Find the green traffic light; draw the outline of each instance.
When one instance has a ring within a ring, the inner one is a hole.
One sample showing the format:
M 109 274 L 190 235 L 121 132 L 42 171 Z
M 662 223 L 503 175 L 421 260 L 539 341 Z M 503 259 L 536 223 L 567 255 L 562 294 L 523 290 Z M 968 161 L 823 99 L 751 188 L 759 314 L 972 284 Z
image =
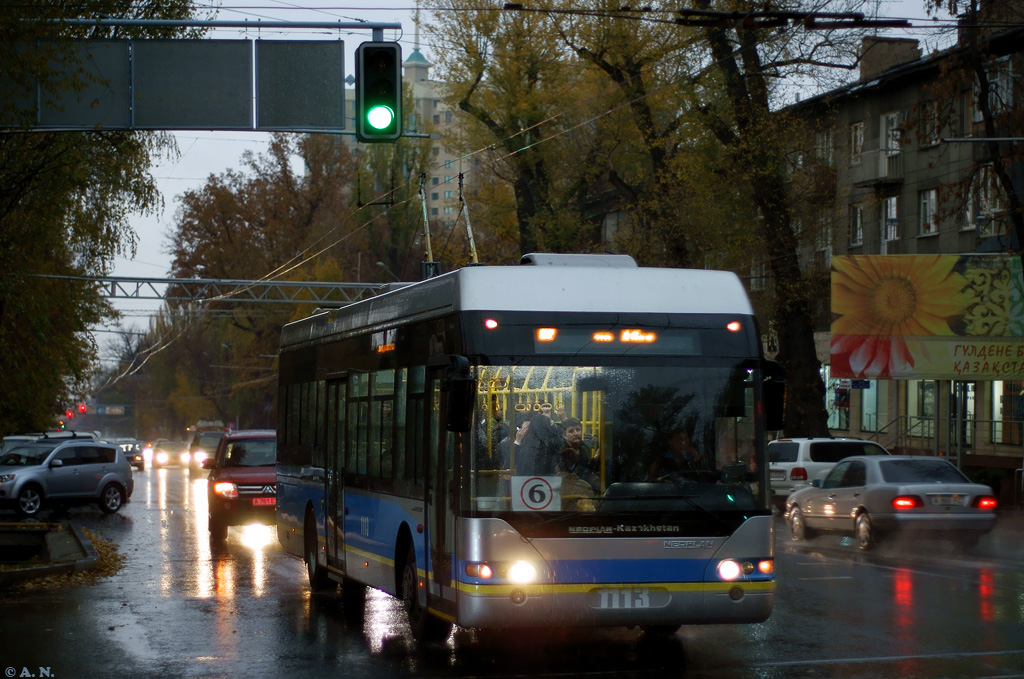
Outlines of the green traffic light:
M 367 112 L 366 117 L 367 123 L 375 129 L 382 130 L 390 127 L 395 117 L 395 113 L 390 107 L 383 105 L 378 105 L 373 107 Z

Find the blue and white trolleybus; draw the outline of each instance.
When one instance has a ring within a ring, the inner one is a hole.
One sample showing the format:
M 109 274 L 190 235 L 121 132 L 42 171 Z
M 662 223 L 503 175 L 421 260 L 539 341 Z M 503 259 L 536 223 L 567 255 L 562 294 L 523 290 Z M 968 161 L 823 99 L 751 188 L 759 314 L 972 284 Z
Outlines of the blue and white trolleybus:
M 361 606 L 367 585 L 400 597 L 420 638 L 443 636 L 453 624 L 476 629 L 623 626 L 670 632 L 683 624 L 760 622 L 769 617 L 774 603 L 774 534 L 765 454 L 766 430 L 780 428 L 782 385 L 777 365 L 764 359 L 756 320 L 740 279 L 728 272 L 637 267 L 628 256 L 535 255 L 520 266 L 467 267 L 289 324 L 281 338 L 277 530 L 285 550 L 305 559 L 312 588 L 340 586 L 345 605 Z

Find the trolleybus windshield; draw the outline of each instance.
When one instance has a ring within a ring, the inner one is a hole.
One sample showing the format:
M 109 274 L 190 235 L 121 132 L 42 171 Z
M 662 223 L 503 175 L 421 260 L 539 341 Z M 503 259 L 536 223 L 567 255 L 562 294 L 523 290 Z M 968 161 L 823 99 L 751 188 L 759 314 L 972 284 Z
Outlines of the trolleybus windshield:
M 762 450 L 756 449 L 754 391 L 760 372 L 737 365 L 710 366 L 658 361 L 639 365 L 495 365 L 478 367 L 476 412 L 468 477 L 463 494 L 464 509 L 477 515 L 513 513 L 527 514 L 607 512 L 624 513 L 676 512 L 723 515 L 732 512 L 745 514 L 768 509 Z

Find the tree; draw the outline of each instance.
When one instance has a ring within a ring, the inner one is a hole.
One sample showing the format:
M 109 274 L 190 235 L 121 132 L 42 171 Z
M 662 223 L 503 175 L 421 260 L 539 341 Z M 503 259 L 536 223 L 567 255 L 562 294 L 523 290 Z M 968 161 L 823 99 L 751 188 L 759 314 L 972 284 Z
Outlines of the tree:
M 489 179 L 476 179 L 486 172 L 511 188 L 520 254 L 542 249 L 563 250 L 592 246 L 585 202 L 597 165 L 596 127 L 581 124 L 582 102 L 594 96 L 593 79 L 560 44 L 543 14 L 502 11 L 497 5 L 483 9 L 464 0 L 449 0 L 431 14 L 434 22 L 427 29 L 450 49 L 438 50 L 438 68 L 445 86 L 447 103 L 466 114 L 465 132 L 458 140 L 462 148 L 477 151 L 475 158 L 484 164 L 473 172 L 474 185 L 489 193 L 493 187 Z M 485 212 L 485 222 L 504 225 L 500 219 L 493 219 Z
M 101 3 L 90 0 L 74 3 L 36 3 L 0 12 L 0 87 L 8 96 L 0 97 L 0 119 L 7 125 L 23 125 L 21 131 L 0 134 L 0 261 L 5 262 L 0 284 L 0 374 L 4 375 L 0 405 L 0 431 L 39 430 L 52 426 L 55 415 L 87 392 L 99 350 L 88 329 L 115 316 L 114 310 L 90 285 L 68 278 L 43 278 L 39 276 L 92 277 L 108 274 L 114 255 L 134 252 L 136 238 L 127 221 L 131 214 L 157 211 L 161 201 L 149 171 L 152 156 L 174 148 L 165 134 L 118 132 L 49 133 L 28 131 L 24 126 L 32 114 L 24 105 L 35 101 L 20 95 L 39 79 L 44 97 L 75 91 L 81 84 L 60 39 L 87 37 L 93 29 L 68 27 L 51 21 L 69 16 L 91 16 L 101 12 L 127 18 L 150 17 L 189 18 L 192 6 L 179 0 Z M 130 32 L 112 32 L 113 37 L 144 34 L 140 28 Z

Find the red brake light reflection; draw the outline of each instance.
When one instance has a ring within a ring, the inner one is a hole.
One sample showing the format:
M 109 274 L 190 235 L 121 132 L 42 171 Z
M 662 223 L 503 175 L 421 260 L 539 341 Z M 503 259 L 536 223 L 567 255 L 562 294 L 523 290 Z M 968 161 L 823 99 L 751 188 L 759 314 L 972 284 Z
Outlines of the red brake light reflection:
M 742 329 L 742 325 L 740 321 L 732 321 L 727 323 L 726 327 L 730 332 L 737 333 Z
M 498 322 L 494 319 L 489 318 L 484 321 L 485 328 L 492 330 L 498 328 Z

